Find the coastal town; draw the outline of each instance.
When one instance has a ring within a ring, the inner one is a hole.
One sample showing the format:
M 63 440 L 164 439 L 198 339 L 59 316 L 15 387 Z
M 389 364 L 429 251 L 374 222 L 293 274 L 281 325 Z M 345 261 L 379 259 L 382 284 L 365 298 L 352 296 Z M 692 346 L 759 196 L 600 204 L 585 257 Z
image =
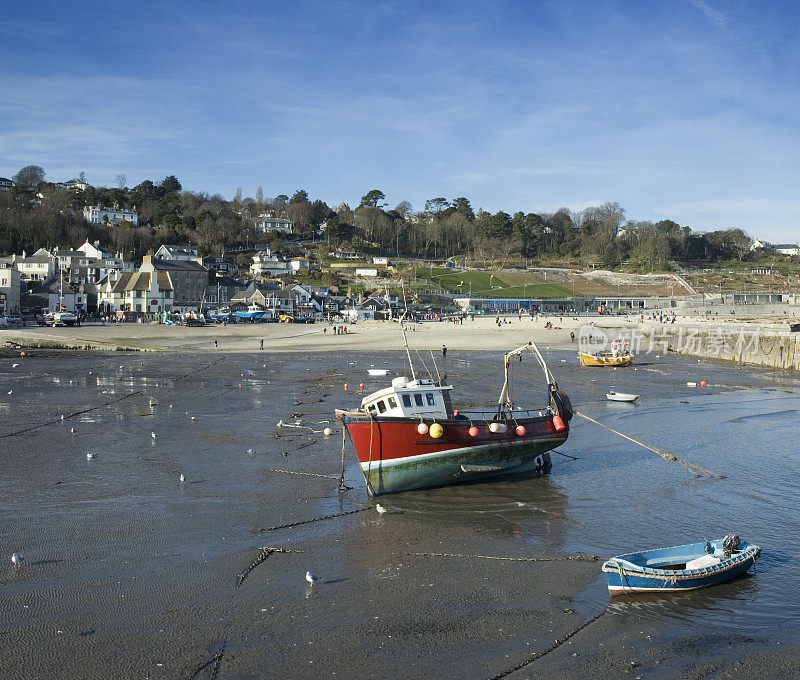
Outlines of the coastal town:
M 800 600 L 794 556 L 800 553 L 800 458 L 795 454 L 800 395 L 800 241 L 796 151 L 800 4 L 704 0 L 418 3 L 321 2 L 222 3 L 160 2 L 67 4 L 46 0 L 4 6 L 0 28 L 0 591 L 0 680 L 253 680 L 571 680 L 800 679 Z

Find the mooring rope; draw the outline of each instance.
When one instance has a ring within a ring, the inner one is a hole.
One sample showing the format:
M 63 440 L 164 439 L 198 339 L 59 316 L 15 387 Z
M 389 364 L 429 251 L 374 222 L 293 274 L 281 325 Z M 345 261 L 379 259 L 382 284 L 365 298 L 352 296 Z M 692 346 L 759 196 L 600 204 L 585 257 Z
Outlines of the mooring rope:
M 600 561 L 606 559 L 596 555 L 576 555 L 538 558 L 512 557 L 481 555 L 417 552 L 418 553 L 406 552 L 405 555 L 417 556 L 459 558 L 476 559 L 483 559 L 503 561 L 538 562 L 577 561 L 587 561 L 591 562 Z
M 606 614 L 608 610 L 596 614 L 582 624 L 573 629 L 561 638 L 556 640 L 546 648 L 537 652 L 532 653 L 530 657 L 510 668 L 490 678 L 489 680 L 500 680 L 523 668 L 538 659 L 550 653 L 566 642 L 576 634 Z
M 245 570 L 237 576 L 236 583 L 236 587 L 239 587 L 252 570 L 264 561 L 273 553 L 300 553 L 303 551 L 267 546 L 261 548 L 259 554 Z
M 693 475 L 697 477 L 701 476 L 694 470 L 698 470 L 721 478 L 725 478 L 723 474 L 716 473 L 698 465 L 683 460 L 673 454 L 649 445 L 641 441 L 627 435 L 596 420 L 577 411 L 573 411 L 574 414 L 586 420 L 596 424 L 624 438 L 657 454 L 666 460 L 678 462 Z
M 346 437 L 346 425 L 343 421 L 342 426 L 342 448 L 341 469 L 338 487 L 338 491 L 345 491 L 351 489 L 344 483 L 345 471 L 345 459 Z
M 329 479 L 337 479 L 336 475 L 329 475 L 317 473 L 304 472 L 300 471 L 295 471 L 280 469 L 275 469 L 267 468 L 263 471 L 270 472 L 276 472 L 281 473 L 315 477 Z
M 254 533 L 262 533 L 275 530 L 303 525 L 319 521 L 353 514 L 365 511 L 369 509 L 365 507 L 349 511 L 322 516 L 306 520 L 264 528 L 256 529 Z

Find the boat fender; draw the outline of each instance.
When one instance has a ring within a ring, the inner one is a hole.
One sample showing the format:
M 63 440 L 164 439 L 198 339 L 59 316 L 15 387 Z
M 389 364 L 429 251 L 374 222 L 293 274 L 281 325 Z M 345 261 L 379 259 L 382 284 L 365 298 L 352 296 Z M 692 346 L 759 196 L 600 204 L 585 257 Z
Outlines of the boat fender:
M 526 433 L 526 429 L 523 425 L 518 425 L 515 429 L 516 434 L 520 436 L 524 436 Z
M 479 429 L 475 426 L 471 426 L 468 431 L 468 434 L 472 437 L 476 437 L 479 433 Z
M 560 431 L 564 430 L 566 426 L 563 420 L 560 415 L 557 414 L 553 416 L 553 424 L 556 431 Z
M 568 396 L 563 390 L 557 390 L 551 389 L 550 395 L 554 407 L 558 415 L 567 422 L 571 421 L 573 415 L 573 411 L 570 398 Z
M 432 438 L 436 439 L 440 438 L 443 434 L 443 427 L 438 423 L 433 423 L 429 429 L 429 433 Z
M 507 432 L 507 427 L 505 423 L 499 422 L 492 422 L 489 426 L 489 430 L 493 433 L 499 433 L 501 434 Z
M 419 434 L 423 435 L 427 433 L 428 433 L 428 426 L 423 422 L 422 422 L 418 425 L 417 429 Z

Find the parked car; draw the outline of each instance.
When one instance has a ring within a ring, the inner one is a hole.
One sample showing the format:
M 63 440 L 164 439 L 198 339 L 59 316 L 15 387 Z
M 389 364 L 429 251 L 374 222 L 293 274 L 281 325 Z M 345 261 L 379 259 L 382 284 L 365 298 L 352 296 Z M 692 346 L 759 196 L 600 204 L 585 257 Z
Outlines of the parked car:
M 7 324 L 21 326 L 23 322 L 22 321 L 22 317 L 18 314 L 10 314 L 6 316 Z
M 54 326 L 56 322 L 55 323 L 55 318 L 53 314 L 48 313 L 43 315 L 39 316 L 36 321 L 38 326 Z

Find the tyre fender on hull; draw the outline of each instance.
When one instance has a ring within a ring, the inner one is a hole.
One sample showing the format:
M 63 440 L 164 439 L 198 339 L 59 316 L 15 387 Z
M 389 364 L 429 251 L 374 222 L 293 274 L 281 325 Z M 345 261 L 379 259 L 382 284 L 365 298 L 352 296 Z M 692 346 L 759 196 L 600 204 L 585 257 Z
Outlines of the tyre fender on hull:
M 570 400 L 567 394 L 562 390 L 551 388 L 550 393 L 551 400 L 553 407 L 560 416 L 567 422 L 571 420 L 573 415 L 573 411 Z

